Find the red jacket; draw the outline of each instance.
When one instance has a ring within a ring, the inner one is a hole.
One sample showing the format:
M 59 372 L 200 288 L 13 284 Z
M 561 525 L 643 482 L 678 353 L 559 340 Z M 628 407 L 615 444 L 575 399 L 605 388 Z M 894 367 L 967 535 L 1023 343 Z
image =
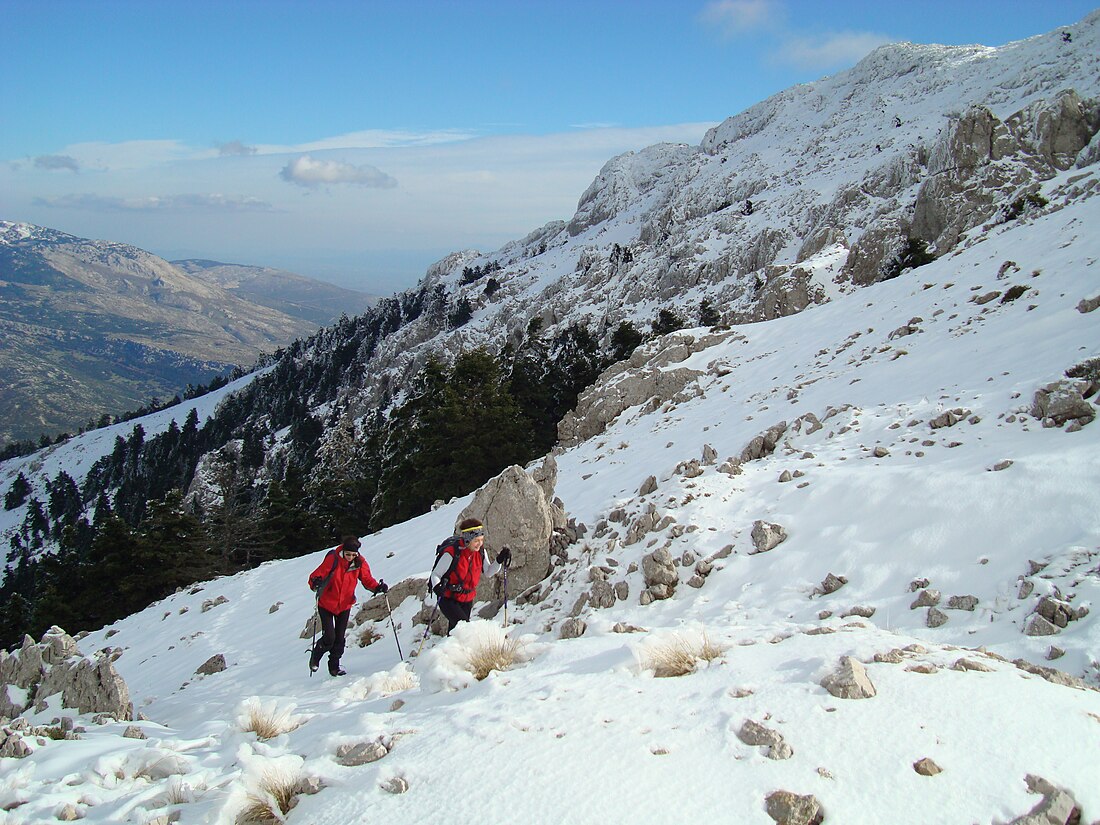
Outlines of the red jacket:
M 472 602 L 475 597 L 477 587 L 483 572 L 486 559 L 483 552 L 473 551 L 464 541 L 459 540 L 457 550 L 453 548 L 446 555 L 452 555 L 457 552 L 457 563 L 449 576 L 444 577 L 449 586 L 446 595 L 458 602 Z
M 337 614 L 349 610 L 356 600 L 355 593 L 356 583 L 360 582 L 367 588 L 373 591 L 378 587 L 379 582 L 373 578 L 368 565 L 361 555 L 356 556 L 353 568 L 338 550 L 328 552 L 321 563 L 310 575 L 310 579 L 327 577 L 333 564 L 333 553 L 337 556 L 336 565 L 333 574 L 318 601 L 319 606 L 332 613 Z

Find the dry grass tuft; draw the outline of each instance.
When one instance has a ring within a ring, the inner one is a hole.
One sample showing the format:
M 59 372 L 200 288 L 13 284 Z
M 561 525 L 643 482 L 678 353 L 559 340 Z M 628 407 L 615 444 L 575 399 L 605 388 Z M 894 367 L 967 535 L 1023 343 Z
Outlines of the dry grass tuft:
M 505 671 L 514 665 L 520 658 L 521 645 L 517 640 L 505 637 L 497 639 L 481 639 L 473 646 L 468 649 L 467 668 L 478 681 L 485 679 L 493 671 Z
M 236 820 L 237 825 L 280 825 L 285 822 L 285 815 L 296 806 L 298 777 L 279 770 L 268 770 L 262 776 L 256 791 L 248 794 L 245 807 L 238 814 Z
M 243 703 L 237 720 L 243 732 L 255 732 L 259 740 L 268 740 L 297 729 L 302 723 L 301 718 L 293 714 L 292 708 L 281 707 L 274 701 L 264 703 L 255 697 L 251 697 Z
M 668 637 L 647 645 L 639 654 L 641 670 L 652 670 L 655 677 L 662 678 L 681 676 L 694 672 L 699 662 L 719 659 L 726 649 L 711 641 L 705 634 L 695 637 L 678 634 L 673 634 Z
M 383 638 L 383 636 L 376 628 L 374 624 L 369 624 L 360 631 L 357 636 L 357 645 L 360 647 L 366 647 Z

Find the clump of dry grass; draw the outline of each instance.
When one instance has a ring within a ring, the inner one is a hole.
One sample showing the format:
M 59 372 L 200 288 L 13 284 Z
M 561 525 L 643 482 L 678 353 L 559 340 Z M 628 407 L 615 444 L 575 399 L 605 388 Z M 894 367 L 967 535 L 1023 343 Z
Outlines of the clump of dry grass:
M 362 648 L 370 645 L 382 638 L 382 634 L 378 631 L 373 623 L 363 628 L 358 634 L 357 639 L 358 646 Z
M 519 659 L 521 645 L 517 640 L 505 637 L 498 639 L 483 639 L 476 646 L 469 649 L 467 662 L 468 668 L 477 680 L 483 680 L 493 671 L 505 671 L 514 665 Z
M 725 652 L 725 648 L 711 641 L 705 633 L 697 634 L 674 633 L 660 639 L 653 640 L 639 650 L 639 662 L 641 670 L 652 670 L 655 677 L 662 678 L 681 676 L 694 672 L 700 662 L 718 659 Z
M 238 814 L 236 820 L 237 825 L 280 825 L 285 822 L 285 815 L 297 805 L 298 776 L 278 769 L 267 769 L 261 776 L 255 790 L 249 793 L 246 799 L 245 806 Z
M 260 740 L 268 740 L 297 729 L 302 723 L 302 719 L 293 713 L 293 707 L 280 707 L 276 701 L 262 702 L 256 697 L 251 697 L 242 704 L 238 717 L 238 722 L 242 731 L 255 733 Z

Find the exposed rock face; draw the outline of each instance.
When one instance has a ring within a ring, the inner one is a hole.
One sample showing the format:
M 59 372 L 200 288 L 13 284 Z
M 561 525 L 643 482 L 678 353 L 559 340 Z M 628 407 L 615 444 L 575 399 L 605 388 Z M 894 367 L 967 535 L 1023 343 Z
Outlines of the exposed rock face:
M 1083 424 L 1092 421 L 1096 415 L 1096 410 L 1082 395 L 1086 382 L 1067 379 L 1052 383 L 1042 388 L 1035 393 L 1031 414 L 1035 417 L 1044 420 L 1049 419 L 1059 426 L 1071 420 L 1076 420 Z
M 352 623 L 357 626 L 369 621 L 380 621 L 385 620 L 388 614 L 387 603 L 387 596 L 390 609 L 396 610 L 404 600 L 410 596 L 417 599 L 422 598 L 426 592 L 427 578 L 409 578 L 391 586 L 387 594 L 376 595 L 365 601 L 355 614 Z
M 46 709 L 48 697 L 61 693 L 63 706 L 84 713 L 106 713 L 120 720 L 133 719 L 133 711 L 126 683 L 114 667 L 112 654 L 101 652 L 90 658 L 83 657 L 73 639 L 61 629 L 55 626 L 49 629 L 37 645 L 27 636 L 21 648 L 11 653 L 0 651 L 0 716 L 16 717 L 32 707 L 39 711 Z M 28 699 L 25 704 L 13 700 L 13 695 L 20 695 Z M 19 688 L 18 692 L 8 691 L 8 686 Z
M 550 540 L 553 530 L 553 505 L 541 486 L 519 466 L 512 465 L 477 491 L 472 502 L 460 513 L 459 520 L 476 517 L 486 526 L 486 543 L 492 559 L 506 545 L 512 550 L 512 561 L 508 573 L 508 588 L 515 594 L 545 579 L 550 567 Z M 499 576 L 483 577 L 478 589 L 477 599 L 488 600 L 503 597 L 503 587 Z M 544 474 L 543 484 L 548 480 Z

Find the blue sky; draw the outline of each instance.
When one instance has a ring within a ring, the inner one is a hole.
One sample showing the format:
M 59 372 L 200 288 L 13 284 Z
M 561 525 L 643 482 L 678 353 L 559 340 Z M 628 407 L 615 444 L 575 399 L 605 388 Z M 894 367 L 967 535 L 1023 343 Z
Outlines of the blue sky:
M 697 144 L 708 127 L 789 86 L 848 68 L 877 45 L 893 41 L 997 45 L 1077 22 L 1096 0 L 906 2 L 780 0 L 445 2 L 328 2 L 168 0 L 3 0 L 0 6 L 0 66 L 6 93 L 0 124 L 0 218 L 46 225 L 79 235 L 132 243 L 169 258 L 198 257 L 279 267 L 384 294 L 412 285 L 430 263 L 457 248 L 493 249 L 554 219 L 569 219 L 582 192 L 608 158 L 663 140 Z

